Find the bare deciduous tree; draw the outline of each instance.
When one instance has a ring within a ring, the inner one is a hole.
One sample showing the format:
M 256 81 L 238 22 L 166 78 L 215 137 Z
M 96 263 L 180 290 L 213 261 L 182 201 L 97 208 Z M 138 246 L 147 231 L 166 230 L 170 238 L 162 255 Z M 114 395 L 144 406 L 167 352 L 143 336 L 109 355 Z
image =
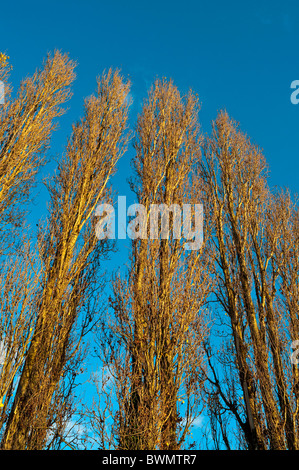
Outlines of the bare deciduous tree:
M 233 415 L 245 438 L 247 447 L 253 449 L 297 449 L 298 443 L 296 372 L 292 368 L 289 357 L 289 340 L 296 337 L 298 329 L 294 307 L 298 304 L 298 289 L 294 281 L 298 276 L 298 256 L 289 243 L 291 238 L 295 248 L 299 236 L 295 229 L 296 213 L 284 196 L 277 198 L 267 185 L 267 165 L 261 152 L 223 111 L 213 124 L 212 136 L 208 138 L 205 147 L 205 158 L 201 165 L 201 176 L 205 184 L 208 215 L 213 221 L 213 235 L 210 239 L 215 251 L 214 275 L 217 282 L 215 292 L 216 300 L 229 321 L 224 329 L 230 335 L 229 346 L 234 360 L 229 363 L 237 372 L 239 380 L 239 390 L 227 376 L 228 387 L 224 390 L 223 381 L 216 377 L 210 380 L 222 400 L 222 406 Z M 293 302 L 287 310 L 286 276 Z M 289 383 L 291 369 L 294 378 Z M 225 317 L 221 315 L 223 327 Z
M 112 428 L 116 438 L 115 446 L 120 449 L 179 449 L 185 441 L 192 421 L 200 409 L 197 393 L 201 385 L 201 348 L 206 329 L 203 322 L 205 301 L 210 285 L 208 258 L 203 245 L 188 251 L 182 234 L 177 239 L 174 232 L 176 212 L 166 214 L 170 222 L 168 239 L 162 235 L 163 214 L 159 224 L 159 235 L 151 239 L 150 211 L 154 204 L 181 211 L 183 204 L 200 204 L 200 185 L 194 174 L 194 169 L 200 155 L 200 147 L 202 138 L 198 121 L 198 99 L 191 92 L 183 98 L 172 82 L 157 81 L 152 88 L 138 120 L 134 147 L 136 152 L 133 162 L 135 177 L 130 183 L 139 203 L 146 209 L 146 230 L 135 220 L 135 233 L 131 253 L 131 267 L 126 279 L 115 278 L 110 327 L 105 324 L 100 339 L 103 363 L 113 378 L 118 408 L 115 414 Z
M 53 420 L 53 411 L 58 388 L 70 362 L 79 348 L 80 340 L 93 319 L 93 293 L 101 281 L 101 272 L 99 268 L 103 258 L 111 248 L 108 242 L 99 242 L 95 235 L 94 210 L 100 200 L 109 198 L 108 182 L 115 170 L 115 165 L 125 149 L 127 138 L 126 128 L 127 116 L 127 97 L 129 86 L 118 73 L 110 71 L 98 80 L 97 94 L 85 101 L 85 112 L 83 118 L 75 125 L 64 156 L 59 164 L 55 175 L 47 185 L 50 195 L 50 215 L 48 225 L 40 231 L 38 238 L 41 273 L 40 289 L 36 296 L 35 308 L 37 317 L 32 338 L 28 350 L 2 443 L 3 449 L 40 449 L 44 447 L 51 431 L 56 430 Z

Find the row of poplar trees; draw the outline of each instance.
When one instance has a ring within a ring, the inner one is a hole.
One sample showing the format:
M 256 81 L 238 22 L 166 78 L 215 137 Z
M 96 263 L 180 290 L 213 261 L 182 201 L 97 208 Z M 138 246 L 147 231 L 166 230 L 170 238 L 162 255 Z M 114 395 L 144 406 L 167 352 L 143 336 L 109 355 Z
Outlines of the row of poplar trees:
M 299 449 L 299 378 L 297 361 L 290 358 L 292 342 L 299 340 L 299 217 L 297 201 L 288 191 L 270 188 L 266 161 L 260 150 L 224 111 L 218 114 L 209 135 L 203 135 L 199 122 L 200 103 L 192 91 L 183 97 L 171 80 L 158 80 L 153 83 L 132 132 L 129 125 L 130 83 L 117 71 L 111 70 L 99 77 L 94 95 L 85 100 L 83 117 L 75 123 L 54 174 L 45 181 L 49 196 L 48 215 L 35 234 L 26 224 L 27 209 L 38 172 L 45 163 L 51 136 L 71 94 L 75 65 L 67 55 L 54 51 L 32 77 L 24 79 L 13 97 L 8 80 L 10 68 L 7 56 L 0 54 L 0 79 L 5 85 L 5 103 L 0 106 L 0 356 L 0 436 L 2 450 L 28 450 L 74 448 L 171 450 L 191 448 L 238 449 Z M 198 250 L 185 250 L 184 240 L 175 238 L 170 230 L 168 239 L 144 237 L 138 230 L 131 244 L 128 265 L 124 273 L 105 276 L 105 262 L 118 243 L 96 237 L 96 207 L 102 201 L 113 203 L 115 196 L 110 182 L 119 161 L 133 141 L 131 189 L 138 203 L 143 204 L 149 214 L 150 204 L 202 204 L 204 209 L 204 242 Z M 98 373 L 93 377 L 97 392 L 91 400 L 81 403 L 76 394 L 80 373 L 91 354 L 98 363 Z M 201 440 L 193 442 L 190 434 L 194 423 L 200 423 Z

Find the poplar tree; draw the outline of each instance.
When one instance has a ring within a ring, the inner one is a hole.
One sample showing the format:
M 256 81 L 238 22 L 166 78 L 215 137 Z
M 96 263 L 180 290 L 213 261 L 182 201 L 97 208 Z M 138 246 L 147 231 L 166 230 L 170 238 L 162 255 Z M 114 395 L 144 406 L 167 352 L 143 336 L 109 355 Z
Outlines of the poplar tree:
M 127 138 L 126 128 L 128 103 L 127 98 L 129 86 L 118 73 L 111 71 L 99 78 L 96 94 L 85 100 L 83 118 L 73 125 L 72 133 L 55 174 L 47 184 L 50 197 L 48 224 L 40 230 L 38 236 L 38 253 L 41 272 L 41 280 L 35 296 L 34 306 L 36 318 L 33 334 L 28 348 L 2 442 L 2 449 L 24 449 L 28 450 L 43 449 L 56 431 L 59 424 L 59 414 L 66 411 L 61 402 L 64 395 L 60 393 L 64 378 L 78 351 L 83 336 L 94 320 L 94 309 L 95 294 L 101 281 L 101 262 L 112 247 L 106 242 L 99 242 L 95 234 L 95 208 L 100 200 L 110 200 L 109 181 L 114 172 L 118 160 L 125 150 Z
M 111 318 L 104 323 L 99 342 L 102 352 L 103 367 L 111 377 L 118 406 L 113 419 L 112 432 L 117 438 L 110 444 L 119 449 L 180 449 L 186 441 L 191 424 L 200 411 L 200 401 L 196 398 L 201 387 L 202 343 L 206 333 L 204 322 L 205 302 L 211 281 L 209 277 L 209 260 L 203 244 L 198 244 L 196 248 L 187 250 L 186 233 L 177 234 L 177 220 L 181 229 L 183 204 L 201 204 L 201 189 L 195 174 L 196 165 L 199 159 L 202 137 L 198 120 L 199 105 L 197 97 L 191 92 L 182 97 L 172 81 L 157 80 L 152 87 L 137 122 L 134 146 L 135 154 L 132 163 L 134 175 L 130 183 L 138 204 L 143 204 L 144 211 L 139 210 L 137 219 L 131 220 L 129 228 L 132 239 L 129 271 L 127 277 L 115 276 L 111 301 Z M 159 218 L 157 235 L 153 236 L 152 204 L 157 206 L 165 204 L 167 211 Z M 97 423 L 104 422 L 105 412 L 96 418 Z M 169 233 L 163 225 L 169 216 Z M 188 229 L 190 233 L 195 224 L 193 215 L 193 222 Z M 99 435 L 105 430 L 98 426 Z
M 63 106 L 71 96 L 71 85 L 75 77 L 75 64 L 66 54 L 56 51 L 48 55 L 41 68 L 37 69 L 33 76 L 23 79 L 14 96 L 9 80 L 10 66 L 8 57 L 4 54 L 0 54 L 0 79 L 4 89 L 4 95 L 0 108 L 0 258 L 1 269 L 0 280 L 0 329 L 1 353 L 0 376 L 0 421 L 2 434 L 14 394 L 18 378 L 32 333 L 32 328 L 36 317 L 33 307 L 33 299 L 39 280 L 39 274 L 36 264 L 33 243 L 25 226 L 26 205 L 29 201 L 37 172 L 46 161 L 46 152 L 49 147 L 51 137 L 57 126 L 57 120 L 65 111 Z
M 298 449 L 298 374 L 290 359 L 290 344 L 298 335 L 297 311 L 298 303 L 298 209 L 287 193 L 278 194 L 268 186 L 268 167 L 261 151 L 225 112 L 221 112 L 213 123 L 211 136 L 206 140 L 200 175 L 205 184 L 205 200 L 207 215 L 210 219 L 212 228 L 210 240 L 214 255 L 213 275 L 215 280 L 214 299 L 218 308 L 218 319 L 222 325 L 222 333 L 228 336 L 218 354 L 213 342 L 206 349 L 211 374 L 209 378 L 213 390 L 210 394 L 210 409 L 214 424 L 220 430 L 221 440 L 229 447 L 228 436 L 232 437 L 232 428 L 240 429 L 242 438 L 238 444 L 249 449 Z M 224 417 L 230 414 L 236 420 L 226 426 Z M 231 441 L 233 447 L 237 442 Z

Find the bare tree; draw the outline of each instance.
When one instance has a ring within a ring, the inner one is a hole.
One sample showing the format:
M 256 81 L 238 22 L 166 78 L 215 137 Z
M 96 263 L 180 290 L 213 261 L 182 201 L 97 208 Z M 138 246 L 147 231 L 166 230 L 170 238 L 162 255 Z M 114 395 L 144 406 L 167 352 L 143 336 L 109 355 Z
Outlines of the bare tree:
M 111 319 L 104 322 L 99 341 L 101 347 L 103 364 L 112 378 L 118 407 L 114 415 L 112 430 L 115 434 L 114 446 L 120 449 L 179 449 L 185 441 L 192 421 L 200 410 L 200 403 L 196 398 L 201 385 L 201 345 L 206 332 L 204 324 L 204 305 L 210 286 L 208 258 L 203 244 L 194 249 L 186 250 L 187 242 L 183 240 L 183 234 L 176 236 L 177 220 L 181 221 L 181 210 L 184 204 L 200 204 L 200 185 L 194 174 L 194 169 L 200 155 L 201 135 L 198 119 L 199 106 L 197 97 L 190 93 L 183 98 L 171 81 L 157 81 L 151 89 L 138 120 L 134 147 L 137 155 L 133 158 L 134 177 L 131 182 L 132 189 L 145 209 L 144 215 L 139 208 L 138 220 L 131 221 L 133 233 L 131 256 L 131 266 L 126 279 L 116 276 L 113 286 Z M 159 232 L 156 237 L 151 236 L 153 228 L 153 204 L 172 210 L 161 215 L 157 224 Z M 167 215 L 169 223 L 169 233 L 163 228 Z
M 261 152 L 225 113 L 221 112 L 214 123 L 211 137 L 206 140 L 205 157 L 201 164 L 201 177 L 205 183 L 208 216 L 213 220 L 213 236 L 209 239 L 215 251 L 214 274 L 217 284 L 214 294 L 218 305 L 222 310 L 222 327 L 230 336 L 229 342 L 232 360 L 229 365 L 237 370 L 239 381 L 239 391 L 226 374 L 228 387 L 224 390 L 223 381 L 214 376 L 212 383 L 221 398 L 223 409 L 233 414 L 245 438 L 246 446 L 251 449 L 297 449 L 298 443 L 296 373 L 293 368 L 293 387 L 289 381 L 291 366 L 289 355 L 289 340 L 296 337 L 298 329 L 293 308 L 298 300 L 298 291 L 294 279 L 298 277 L 298 260 L 295 247 L 299 237 L 294 229 L 295 213 L 284 195 L 279 198 L 270 191 L 267 182 L 267 165 Z M 290 272 L 289 285 L 295 301 L 291 308 L 293 315 L 285 308 L 287 301 L 285 278 Z M 295 246 L 290 248 L 289 241 L 292 237 Z
M 101 261 L 112 247 L 107 241 L 99 242 L 95 235 L 95 225 L 94 212 L 99 201 L 110 198 L 109 180 L 115 170 L 116 163 L 125 150 L 127 138 L 126 128 L 128 103 L 126 99 L 130 85 L 124 81 L 118 72 L 110 71 L 98 79 L 97 93 L 85 101 L 85 110 L 83 118 L 75 124 L 64 155 L 53 178 L 47 185 L 50 195 L 50 213 L 48 225 L 41 229 L 38 236 L 39 253 L 41 268 L 41 277 L 40 288 L 36 296 L 35 306 L 37 318 L 10 414 L 2 443 L 3 449 L 41 449 L 45 446 L 50 434 L 56 429 L 53 416 L 57 415 L 56 397 L 59 396 L 58 390 L 69 366 L 80 345 L 80 341 L 93 320 L 93 303 L 96 290 L 101 283 Z

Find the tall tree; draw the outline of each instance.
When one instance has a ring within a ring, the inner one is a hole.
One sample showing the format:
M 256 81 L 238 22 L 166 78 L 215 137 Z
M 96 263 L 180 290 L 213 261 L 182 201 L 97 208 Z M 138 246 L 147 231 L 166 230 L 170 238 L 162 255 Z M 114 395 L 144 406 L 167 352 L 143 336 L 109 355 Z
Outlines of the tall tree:
M 44 448 L 51 433 L 56 432 L 55 414 L 58 408 L 56 398 L 62 400 L 59 390 L 69 366 L 79 347 L 81 339 L 93 318 L 94 293 L 101 282 L 101 261 L 112 247 L 106 241 L 100 242 L 96 239 L 94 212 L 99 200 L 110 199 L 109 180 L 115 170 L 116 163 L 125 150 L 127 138 L 126 128 L 128 103 L 127 98 L 129 86 L 118 73 L 110 71 L 99 79 L 96 95 L 86 100 L 83 118 L 75 124 L 64 155 L 53 178 L 47 185 L 50 196 L 50 214 L 47 226 L 41 229 L 38 236 L 38 249 L 41 274 L 40 288 L 35 296 L 36 321 L 32 338 L 30 343 L 2 442 L 2 449 L 40 449 Z
M 210 284 L 207 254 L 200 239 L 201 222 L 199 213 L 192 218 L 193 222 L 181 232 L 183 207 L 200 205 L 200 185 L 194 175 L 194 170 L 199 158 L 202 138 L 198 121 L 199 106 L 197 97 L 191 92 L 183 98 L 172 82 L 157 80 L 151 90 L 138 119 L 134 146 L 136 154 L 133 159 L 134 177 L 130 183 L 139 204 L 137 218 L 130 221 L 129 232 L 132 238 L 131 265 L 127 278 L 115 277 L 112 305 L 113 311 L 109 328 L 105 323 L 100 341 L 102 347 L 104 364 L 112 375 L 118 404 L 113 426 L 117 441 L 113 444 L 120 449 L 179 449 L 185 441 L 192 421 L 199 411 L 199 403 L 194 398 L 200 386 L 201 347 L 205 332 L 204 321 L 204 305 Z M 188 251 L 186 237 L 193 246 Z M 189 220 L 185 211 L 185 223 Z
M 218 304 L 222 311 L 221 318 L 223 329 L 229 336 L 223 352 L 227 358 L 218 371 L 212 363 L 213 349 L 207 348 L 211 372 L 210 381 L 217 396 L 218 410 L 228 411 L 235 417 L 237 426 L 243 433 L 246 447 L 252 449 L 298 449 L 297 402 L 296 373 L 293 369 L 293 381 L 289 382 L 291 367 L 288 342 L 297 335 L 298 329 L 294 307 L 298 304 L 298 288 L 295 281 L 298 277 L 298 255 L 295 248 L 298 243 L 298 234 L 294 228 L 297 213 L 285 196 L 277 197 L 269 188 L 267 182 L 267 165 L 259 148 L 251 143 L 248 137 L 239 130 L 238 126 L 225 112 L 221 112 L 213 124 L 211 137 L 206 140 L 205 157 L 201 163 L 201 177 L 205 184 L 206 195 L 205 200 L 208 216 L 214 222 L 210 242 L 214 250 L 214 274 L 216 282 L 214 293 Z M 287 284 L 293 302 L 288 304 Z M 222 424 L 220 417 L 218 412 L 218 423 Z M 294 245 L 290 245 L 291 238 Z
M 0 54 L 0 79 L 4 86 L 5 96 L 0 108 L 0 230 L 1 297 L 0 318 L 1 364 L 0 368 L 1 408 L 1 434 L 15 389 L 15 383 L 21 369 L 32 332 L 35 316 L 33 306 L 33 296 L 39 281 L 38 269 L 34 269 L 35 259 L 33 245 L 28 239 L 28 233 L 20 233 L 19 227 L 24 223 L 25 205 L 28 200 L 37 171 L 45 162 L 45 152 L 49 145 L 51 136 L 56 126 L 56 118 L 64 113 L 63 105 L 71 96 L 70 88 L 75 76 L 74 72 L 75 64 L 66 55 L 58 51 L 48 55 L 43 65 L 34 75 L 23 80 L 14 98 L 9 82 L 10 68 L 7 55 Z

